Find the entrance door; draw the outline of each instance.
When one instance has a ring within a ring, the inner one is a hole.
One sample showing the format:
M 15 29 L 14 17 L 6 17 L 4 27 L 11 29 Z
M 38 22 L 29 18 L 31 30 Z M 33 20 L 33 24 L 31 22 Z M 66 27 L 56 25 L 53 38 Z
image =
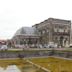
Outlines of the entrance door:
M 64 37 L 62 35 L 60 38 L 60 46 L 63 47 L 63 41 Z

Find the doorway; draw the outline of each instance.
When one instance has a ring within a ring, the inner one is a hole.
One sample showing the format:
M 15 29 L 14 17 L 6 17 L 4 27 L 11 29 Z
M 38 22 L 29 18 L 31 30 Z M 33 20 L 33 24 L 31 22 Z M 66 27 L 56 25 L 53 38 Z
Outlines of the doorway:
M 60 46 L 63 47 L 63 43 L 64 37 L 62 35 L 60 38 Z

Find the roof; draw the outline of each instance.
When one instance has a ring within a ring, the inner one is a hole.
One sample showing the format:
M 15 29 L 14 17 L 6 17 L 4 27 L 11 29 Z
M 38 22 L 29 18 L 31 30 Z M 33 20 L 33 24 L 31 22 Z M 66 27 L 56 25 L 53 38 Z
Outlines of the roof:
M 50 22 L 63 24 L 71 24 L 71 21 L 69 20 L 60 19 L 54 18 L 49 18 L 48 21 Z
M 37 24 L 36 25 L 36 26 L 44 24 L 49 24 L 51 22 L 55 24 L 55 23 L 66 24 L 71 24 L 71 21 L 69 20 L 60 19 L 54 18 L 49 18 Z M 34 24 L 33 26 L 35 26 Z
M 23 27 L 18 30 L 16 32 L 14 36 L 19 35 L 32 36 L 38 36 L 38 33 L 35 27 Z

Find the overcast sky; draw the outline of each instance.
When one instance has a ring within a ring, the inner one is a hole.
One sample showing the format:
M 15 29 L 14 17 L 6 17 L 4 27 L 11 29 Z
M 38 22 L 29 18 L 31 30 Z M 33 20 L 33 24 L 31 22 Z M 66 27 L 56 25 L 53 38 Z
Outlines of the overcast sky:
M 41 21 L 45 21 L 44 20 L 49 18 L 50 17 L 64 19 L 68 20 L 72 20 L 72 0 L 0 0 L 0 39 L 10 39 L 14 34 L 17 30 L 18 29 L 23 26 L 31 26 L 37 23 L 40 23 Z

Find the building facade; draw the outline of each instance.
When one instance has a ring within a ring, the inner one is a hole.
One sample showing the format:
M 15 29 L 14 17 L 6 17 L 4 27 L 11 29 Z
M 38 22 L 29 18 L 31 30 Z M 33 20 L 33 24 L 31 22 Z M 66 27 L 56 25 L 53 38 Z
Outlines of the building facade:
M 15 45 L 30 45 L 34 44 L 34 45 L 38 43 L 39 43 L 40 34 L 39 36 L 38 33 L 35 27 L 23 27 L 19 29 L 15 34 L 12 39 L 12 41 L 14 44 Z
M 21 42 L 24 42 L 22 44 L 40 44 L 45 45 L 46 44 L 47 45 L 51 43 L 53 43 L 57 45 L 58 46 L 64 47 L 69 45 L 70 43 L 70 39 L 71 25 L 71 21 L 70 20 L 66 20 L 51 18 L 48 19 L 40 23 L 36 24 L 31 27 L 27 27 L 27 28 L 24 27 L 18 30 L 14 36 L 12 40 L 13 40 L 15 44 L 21 44 Z
M 42 42 L 41 40 L 42 44 L 50 44 L 48 43 L 52 42 L 58 45 L 59 46 L 65 46 L 69 44 L 70 43 L 70 39 L 71 25 L 71 21 L 67 20 L 56 19 L 54 18 L 50 18 L 36 25 L 36 27 L 38 31 L 41 35 L 41 38 Z

